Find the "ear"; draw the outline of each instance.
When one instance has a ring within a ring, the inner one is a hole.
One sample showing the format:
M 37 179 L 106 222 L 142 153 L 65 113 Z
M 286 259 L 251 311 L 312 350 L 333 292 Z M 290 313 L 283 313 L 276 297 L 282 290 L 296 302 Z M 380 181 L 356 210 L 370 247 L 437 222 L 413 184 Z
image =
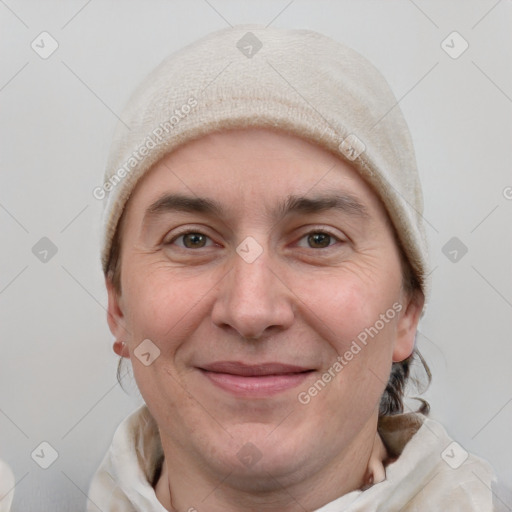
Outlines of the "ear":
M 402 303 L 403 307 L 400 312 L 400 316 L 397 325 L 397 336 L 394 347 L 393 354 L 393 362 L 397 362 L 402 361 L 411 355 L 414 349 L 415 340 L 418 324 L 424 304 L 425 299 L 421 290 L 416 290 L 411 294 L 406 294 Z
M 113 350 L 117 355 L 128 358 L 130 357 L 127 343 L 122 341 L 127 339 L 127 333 L 124 327 L 124 314 L 123 314 L 121 297 L 115 289 L 113 284 L 110 278 L 106 277 L 105 280 L 108 296 L 107 321 L 111 332 L 116 339 L 113 345 Z

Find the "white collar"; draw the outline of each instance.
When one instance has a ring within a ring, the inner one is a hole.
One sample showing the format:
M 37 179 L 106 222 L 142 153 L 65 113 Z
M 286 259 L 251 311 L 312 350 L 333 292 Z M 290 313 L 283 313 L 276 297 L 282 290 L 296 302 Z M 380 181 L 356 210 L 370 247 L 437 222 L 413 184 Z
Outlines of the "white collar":
M 418 413 L 408 413 L 380 419 L 379 432 L 391 454 L 395 453 L 398 458 L 386 467 L 386 479 L 364 491 L 353 491 L 320 508 L 315 512 L 339 512 L 409 510 L 442 510 L 446 512 L 492 512 L 491 482 L 495 479 L 492 469 L 485 461 L 471 454 L 457 467 L 466 454 L 463 448 L 452 440 L 439 423 Z M 142 405 L 122 422 L 115 433 L 113 442 L 91 484 L 89 498 L 104 511 L 167 512 L 158 500 L 153 487 L 155 475 L 163 458 L 163 453 L 157 426 L 146 405 Z

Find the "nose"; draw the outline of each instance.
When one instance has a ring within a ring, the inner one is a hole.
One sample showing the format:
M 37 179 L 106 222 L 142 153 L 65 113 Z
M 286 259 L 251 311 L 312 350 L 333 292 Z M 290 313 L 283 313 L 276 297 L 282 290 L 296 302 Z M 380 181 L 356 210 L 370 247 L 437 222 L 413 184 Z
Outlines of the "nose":
M 272 332 L 283 331 L 291 326 L 294 319 L 293 294 L 285 282 L 284 275 L 280 275 L 278 266 L 272 263 L 267 251 L 263 252 L 255 261 L 250 263 L 246 261 L 236 253 L 233 256 L 233 266 L 231 270 L 219 284 L 220 289 L 212 311 L 212 320 L 215 325 L 225 330 L 232 330 L 245 339 L 256 340 L 266 336 Z

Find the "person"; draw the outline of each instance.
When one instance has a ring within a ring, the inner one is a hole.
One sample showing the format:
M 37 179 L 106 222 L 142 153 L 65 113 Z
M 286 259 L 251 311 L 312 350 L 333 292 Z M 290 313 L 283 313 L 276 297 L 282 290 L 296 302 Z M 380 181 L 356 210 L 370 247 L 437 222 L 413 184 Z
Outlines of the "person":
M 429 299 L 428 254 L 422 215 L 423 201 L 411 137 L 392 91 L 376 68 L 355 51 L 314 31 L 277 29 L 246 25 L 215 32 L 170 56 L 147 77 L 129 101 L 112 146 L 103 183 L 93 193 L 105 202 L 101 259 L 108 293 L 108 321 L 117 355 L 130 360 L 144 404 L 121 423 L 89 487 L 88 511 L 282 511 L 491 511 L 494 474 L 490 465 L 452 440 L 441 424 L 429 418 L 426 402 L 418 411 L 409 410 L 402 400 L 413 360 L 423 361 L 415 346 L 417 326 Z

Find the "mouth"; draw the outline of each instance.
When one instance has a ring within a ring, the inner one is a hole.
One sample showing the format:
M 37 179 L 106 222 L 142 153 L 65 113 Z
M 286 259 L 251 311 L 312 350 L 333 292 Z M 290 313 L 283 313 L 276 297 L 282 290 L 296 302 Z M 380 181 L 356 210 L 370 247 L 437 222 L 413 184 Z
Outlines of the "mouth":
M 236 396 L 243 397 L 263 398 L 280 393 L 298 386 L 316 370 L 309 368 L 273 362 L 251 365 L 234 361 L 223 361 L 203 366 L 198 368 L 205 377 L 214 385 Z

